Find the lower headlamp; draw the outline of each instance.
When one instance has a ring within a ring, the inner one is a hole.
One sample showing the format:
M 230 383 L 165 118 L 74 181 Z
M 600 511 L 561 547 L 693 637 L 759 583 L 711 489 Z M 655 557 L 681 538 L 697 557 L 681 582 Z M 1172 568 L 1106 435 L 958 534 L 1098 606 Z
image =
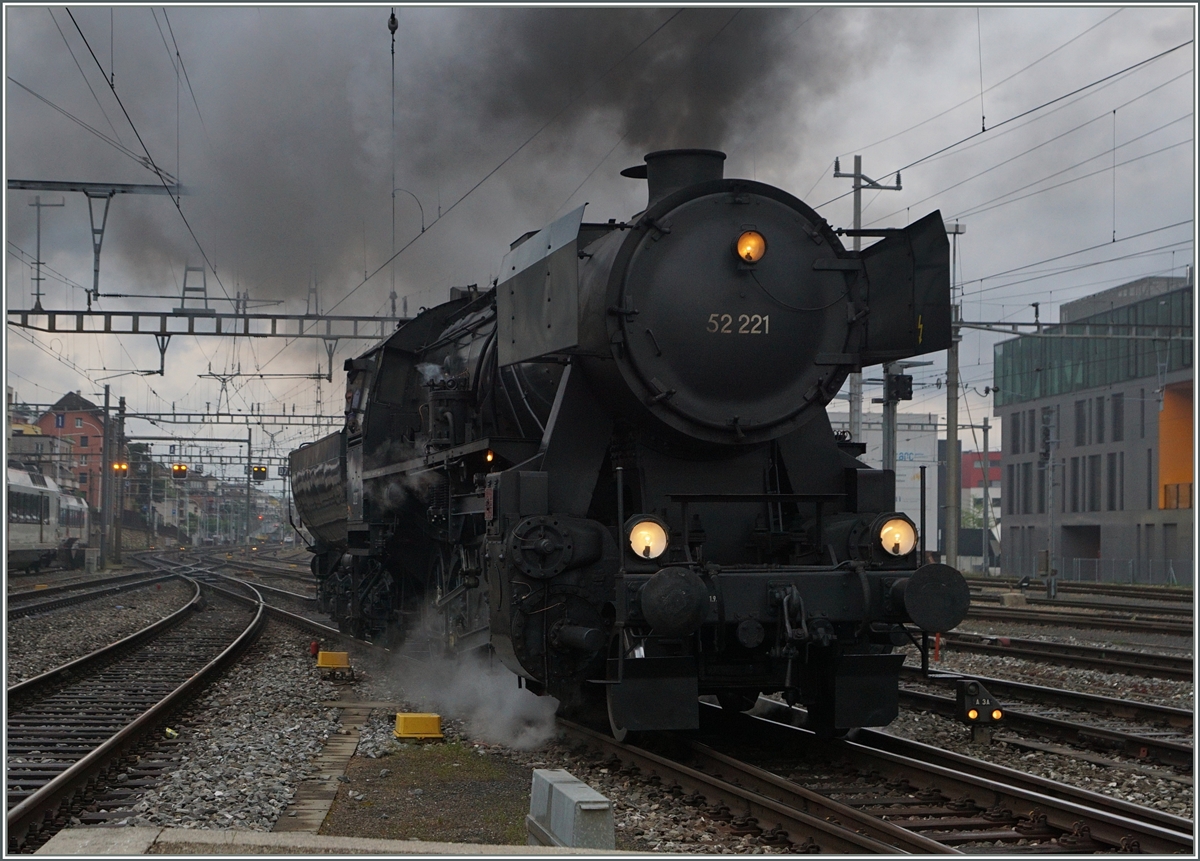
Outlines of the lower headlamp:
M 667 527 L 665 523 L 658 518 L 651 515 L 635 515 L 626 522 L 626 533 L 629 546 L 634 554 L 644 559 L 656 559 L 664 553 L 669 543 Z

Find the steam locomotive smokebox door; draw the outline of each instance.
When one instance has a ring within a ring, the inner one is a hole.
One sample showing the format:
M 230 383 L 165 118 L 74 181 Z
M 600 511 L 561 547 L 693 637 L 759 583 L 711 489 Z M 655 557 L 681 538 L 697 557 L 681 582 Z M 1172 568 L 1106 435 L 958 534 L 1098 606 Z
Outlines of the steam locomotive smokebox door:
M 614 722 L 625 729 L 635 731 L 698 729 L 699 724 L 697 668 L 693 657 L 648 657 L 625 659 L 623 681 L 610 687 L 610 708 Z M 609 678 L 616 678 L 618 670 L 617 659 L 609 659 Z
M 496 289 L 498 358 L 501 367 L 577 346 L 579 342 L 578 281 L 578 238 L 584 207 L 579 207 L 513 248 L 503 259 L 499 284 Z

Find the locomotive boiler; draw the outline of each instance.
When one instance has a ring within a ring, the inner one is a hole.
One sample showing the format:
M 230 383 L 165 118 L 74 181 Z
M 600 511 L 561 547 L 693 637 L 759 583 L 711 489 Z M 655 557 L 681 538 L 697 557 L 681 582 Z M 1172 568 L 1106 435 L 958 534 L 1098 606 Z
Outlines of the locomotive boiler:
M 627 221 L 584 222 L 582 208 L 514 242 L 491 289 L 454 289 L 449 302 L 422 311 L 379 345 L 347 363 L 345 429 L 290 454 L 296 508 L 310 533 L 319 601 L 344 630 L 370 638 L 429 638 L 441 652 L 489 649 L 534 692 L 554 695 L 566 709 L 606 708 L 613 733 L 696 727 L 699 695 L 716 695 L 725 708 L 748 708 L 760 693 L 777 692 L 807 706 L 813 727 L 826 734 L 891 722 L 898 712 L 899 645 L 909 641 L 906 622 L 926 631 L 949 631 L 965 617 L 970 595 L 958 570 L 921 561 L 916 524 L 895 506 L 894 472 L 869 468 L 855 457 L 862 448 L 834 436 L 825 409 L 852 370 L 945 349 L 951 340 L 948 244 L 939 212 L 901 229 L 874 231 L 881 241 L 854 253 L 813 209 L 778 187 L 723 176 L 724 154 L 706 149 L 654 152 L 622 175 L 648 181 L 648 205 Z

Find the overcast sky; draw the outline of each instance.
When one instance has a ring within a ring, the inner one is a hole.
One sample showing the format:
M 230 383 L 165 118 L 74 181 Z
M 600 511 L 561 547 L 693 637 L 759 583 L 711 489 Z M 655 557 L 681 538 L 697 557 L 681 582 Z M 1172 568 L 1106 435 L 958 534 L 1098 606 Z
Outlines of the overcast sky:
M 832 176 L 835 156 L 847 172 L 860 153 L 867 176 L 889 183 L 901 167 L 903 191 L 864 192 L 864 225 L 901 226 L 936 209 L 969 228 L 957 241 L 965 320 L 1029 320 L 1037 300 L 1044 320 L 1056 321 L 1059 304 L 1146 275 L 1182 275 L 1195 258 L 1195 7 L 935 8 L 398 8 L 394 77 L 387 7 L 61 7 L 5 6 L 5 177 L 150 184 L 145 154 L 189 189 L 179 210 L 167 197 L 120 195 L 112 203 L 101 258 L 101 293 L 179 295 L 185 267 L 212 263 L 207 288 L 219 309 L 242 290 L 266 313 L 305 312 L 309 285 L 317 284 L 322 310 L 369 315 L 388 312 L 392 286 L 411 311 L 445 300 L 452 285 L 491 283 L 510 241 L 587 201 L 586 220 L 624 219 L 645 205 L 645 182 L 618 176 L 647 152 L 677 146 L 717 148 L 727 152 L 726 173 L 776 184 L 811 204 L 836 227 L 852 224 L 850 181 Z M 326 360 L 320 343 L 175 337 L 166 353 L 166 377 L 113 374 L 159 366 L 151 336 L 56 336 L 7 328 L 7 380 L 27 402 L 46 403 L 75 388 L 94 399 L 106 380 L 136 411 L 203 410 L 219 401 L 220 383 L 202 372 L 312 373 Z M 82 310 L 93 271 L 84 195 L 42 193 L 42 200 L 66 206 L 42 210 L 43 307 Z M 36 241 L 34 191 L 6 192 L 6 307 L 31 307 Z M 227 385 L 233 409 L 315 411 L 318 387 L 312 380 L 239 378 Z M 959 421 L 978 423 L 991 408 L 981 393 L 991 380 L 993 336 L 967 331 L 960 356 L 967 393 Z M 945 414 L 944 355 L 936 354 L 930 367 L 916 370 L 916 397 L 904 410 Z M 165 310 L 176 300 L 101 297 L 98 308 Z M 324 412 L 338 412 L 344 383 L 336 374 L 319 388 Z M 293 429 L 275 439 L 281 453 L 315 433 Z M 175 426 L 184 436 L 228 435 L 223 428 Z M 370 344 L 339 348 L 334 367 Z M 392 265 L 362 281 L 416 237 Z

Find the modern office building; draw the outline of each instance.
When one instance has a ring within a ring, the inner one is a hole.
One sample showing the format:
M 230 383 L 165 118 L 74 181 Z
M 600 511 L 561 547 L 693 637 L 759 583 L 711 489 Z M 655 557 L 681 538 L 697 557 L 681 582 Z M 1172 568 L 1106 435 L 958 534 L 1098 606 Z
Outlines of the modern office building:
M 1060 576 L 1072 579 L 1193 583 L 1193 272 L 1184 277 L 1147 277 L 1062 306 L 1059 324 L 995 345 L 995 414 L 1002 424 L 1003 523 L 1003 574 L 1020 576 L 1040 573 L 1044 551 Z

